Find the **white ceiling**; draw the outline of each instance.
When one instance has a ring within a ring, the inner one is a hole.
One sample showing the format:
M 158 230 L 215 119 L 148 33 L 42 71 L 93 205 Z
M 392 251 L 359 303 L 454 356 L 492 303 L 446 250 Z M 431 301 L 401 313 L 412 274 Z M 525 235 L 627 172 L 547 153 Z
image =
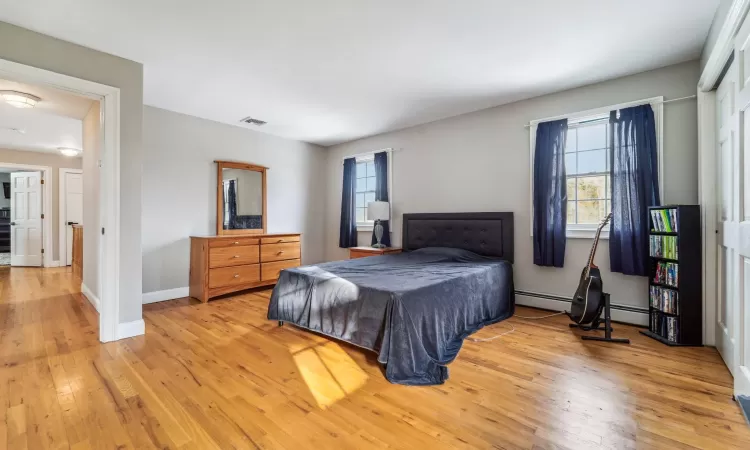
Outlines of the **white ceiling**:
M 231 124 L 249 115 L 269 122 L 257 130 L 324 146 L 693 59 L 698 57 L 719 0 L 633 0 L 623 1 L 581 0 L 419 0 L 384 0 L 373 2 L 342 0 L 293 1 L 287 0 L 185 0 L 179 1 L 119 0 L 5 0 L 0 10 L 0 20 L 143 63 L 144 67 L 144 100 L 146 104 Z
M 0 80 L 0 90 L 15 90 L 35 95 L 41 99 L 34 108 L 20 109 L 7 104 L 0 98 L 0 148 L 53 153 L 59 153 L 58 147 L 67 147 L 82 149 L 82 119 L 91 107 L 92 100 L 52 89 Z

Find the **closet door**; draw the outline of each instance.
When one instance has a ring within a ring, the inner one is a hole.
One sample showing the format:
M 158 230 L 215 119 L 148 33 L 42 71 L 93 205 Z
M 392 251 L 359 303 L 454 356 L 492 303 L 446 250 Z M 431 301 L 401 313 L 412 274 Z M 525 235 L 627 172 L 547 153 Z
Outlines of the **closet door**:
M 724 313 L 724 321 L 728 329 L 729 344 L 722 348 L 722 354 L 731 352 L 732 365 L 730 367 L 735 379 L 735 394 L 750 394 L 750 52 L 750 21 L 746 20 L 735 38 L 735 62 L 730 70 L 736 82 L 736 98 L 733 122 L 737 128 L 734 139 L 737 145 L 733 162 L 732 209 L 732 219 L 725 228 L 723 243 L 730 251 L 732 262 L 737 267 L 731 272 L 734 293 L 729 300 L 729 310 Z

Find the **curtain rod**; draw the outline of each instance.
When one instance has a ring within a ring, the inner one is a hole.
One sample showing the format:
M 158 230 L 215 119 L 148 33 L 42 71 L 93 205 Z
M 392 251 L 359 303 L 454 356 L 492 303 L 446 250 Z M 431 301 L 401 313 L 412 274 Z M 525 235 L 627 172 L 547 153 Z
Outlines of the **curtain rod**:
M 690 99 L 697 98 L 697 95 L 692 95 L 688 96 L 667 100 L 652 102 L 648 103 L 650 104 L 665 104 Z M 527 124 L 523 126 L 525 127 L 523 128 L 530 128 L 532 124 Z
M 382 149 L 381 149 L 365 152 L 360 153 L 352 155 L 349 155 L 342 157 L 342 161 L 347 159 L 350 158 L 355 158 L 363 156 L 368 156 L 373 155 L 377 153 L 385 151 L 389 153 L 397 152 L 402 150 L 404 149 L 384 148 Z

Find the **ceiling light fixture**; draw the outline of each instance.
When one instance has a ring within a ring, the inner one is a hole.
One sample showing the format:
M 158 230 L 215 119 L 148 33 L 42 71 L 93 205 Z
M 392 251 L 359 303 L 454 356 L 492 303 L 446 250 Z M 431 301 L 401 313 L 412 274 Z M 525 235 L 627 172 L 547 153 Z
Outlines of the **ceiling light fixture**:
M 79 155 L 81 151 L 77 149 L 65 147 L 59 147 L 58 149 L 62 155 L 69 157 L 74 157 Z
M 37 102 L 41 101 L 41 98 L 27 93 L 17 91 L 7 90 L 0 90 L 0 94 L 6 102 L 15 107 L 20 108 L 33 108 Z

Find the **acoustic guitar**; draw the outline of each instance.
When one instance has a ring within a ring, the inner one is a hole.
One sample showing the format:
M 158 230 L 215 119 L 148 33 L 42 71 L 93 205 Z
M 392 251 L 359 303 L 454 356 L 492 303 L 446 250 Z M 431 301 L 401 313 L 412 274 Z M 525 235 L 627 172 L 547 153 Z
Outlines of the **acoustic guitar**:
M 583 269 L 578 286 L 572 300 L 571 310 L 568 314 L 573 321 L 579 324 L 587 324 L 593 321 L 601 314 L 601 310 L 603 306 L 603 284 L 598 266 L 594 265 L 594 260 L 601 232 L 613 215 L 609 213 L 598 226 L 595 237 L 586 267 Z

